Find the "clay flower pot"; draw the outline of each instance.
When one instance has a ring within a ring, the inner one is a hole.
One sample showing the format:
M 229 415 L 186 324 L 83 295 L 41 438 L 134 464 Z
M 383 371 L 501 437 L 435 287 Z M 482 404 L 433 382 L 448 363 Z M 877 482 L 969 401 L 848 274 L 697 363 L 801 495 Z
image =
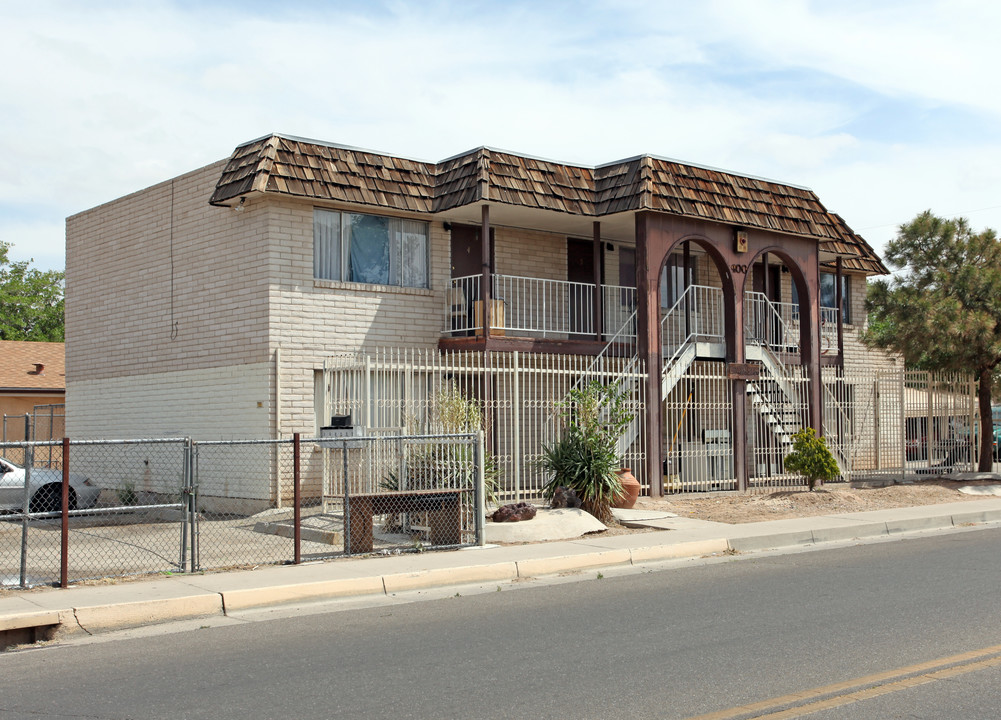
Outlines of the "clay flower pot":
M 639 495 L 640 489 L 640 483 L 631 472 L 631 468 L 622 468 L 616 472 L 622 486 L 622 493 L 617 496 L 611 507 L 622 509 L 628 509 L 634 506 Z

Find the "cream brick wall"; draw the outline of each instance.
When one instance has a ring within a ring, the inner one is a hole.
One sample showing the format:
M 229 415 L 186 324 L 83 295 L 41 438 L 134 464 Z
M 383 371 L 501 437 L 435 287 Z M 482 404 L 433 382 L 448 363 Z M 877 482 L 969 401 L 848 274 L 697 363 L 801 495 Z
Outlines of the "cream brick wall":
M 66 355 L 68 384 L 84 380 L 261 362 L 269 357 L 267 326 L 268 301 L 266 216 L 251 199 L 243 213 L 208 205 L 208 200 L 225 163 L 219 162 L 70 217 L 66 229 Z
M 430 288 L 426 289 L 314 280 L 313 259 L 313 204 L 295 200 L 273 199 L 268 207 L 270 298 L 269 338 L 272 349 L 281 349 L 281 435 L 301 432 L 311 436 L 315 427 L 314 394 L 314 371 L 323 367 L 324 359 L 334 354 L 352 353 L 384 347 L 436 347 L 443 326 L 445 289 L 449 278 L 449 239 L 440 222 L 430 222 L 431 242 Z M 413 219 L 427 219 L 409 214 Z

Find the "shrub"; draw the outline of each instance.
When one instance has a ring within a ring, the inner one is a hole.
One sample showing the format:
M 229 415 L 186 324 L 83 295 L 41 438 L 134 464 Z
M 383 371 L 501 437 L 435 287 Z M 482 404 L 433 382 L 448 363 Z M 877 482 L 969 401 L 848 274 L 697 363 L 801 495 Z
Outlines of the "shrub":
M 840 469 L 824 438 L 817 437 L 813 428 L 802 428 L 793 435 L 793 450 L 786 457 L 784 462 L 786 469 L 799 473 L 807 479 L 810 491 L 814 490 L 818 481 L 832 480 L 840 476 Z

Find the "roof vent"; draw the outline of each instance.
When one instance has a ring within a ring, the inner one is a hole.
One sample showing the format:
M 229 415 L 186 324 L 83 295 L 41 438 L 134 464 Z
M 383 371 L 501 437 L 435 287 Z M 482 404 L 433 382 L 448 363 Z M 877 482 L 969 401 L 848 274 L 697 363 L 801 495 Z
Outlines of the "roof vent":
M 44 369 L 45 365 L 41 363 L 34 363 L 34 371 L 29 371 L 28 374 L 33 375 L 39 375 L 43 374 Z

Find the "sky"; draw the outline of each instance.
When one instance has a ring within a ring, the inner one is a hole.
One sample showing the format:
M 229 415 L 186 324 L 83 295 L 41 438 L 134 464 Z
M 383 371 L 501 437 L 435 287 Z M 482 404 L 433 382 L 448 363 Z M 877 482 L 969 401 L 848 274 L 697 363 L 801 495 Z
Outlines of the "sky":
M 996 44 L 1001 22 L 1001 3 L 971 0 L 884 2 L 783 0 L 617 1 L 488 1 L 148 0 L 143 2 L 0 0 L 0 240 L 12 244 L 11 259 L 32 260 L 39 269 L 63 269 L 65 217 L 229 156 L 236 146 L 274 131 L 434 162 L 481 145 L 562 161 L 594 165 L 646 153 L 808 187 L 880 252 L 899 226 L 926 209 L 1001 231 L 1001 97 Z

